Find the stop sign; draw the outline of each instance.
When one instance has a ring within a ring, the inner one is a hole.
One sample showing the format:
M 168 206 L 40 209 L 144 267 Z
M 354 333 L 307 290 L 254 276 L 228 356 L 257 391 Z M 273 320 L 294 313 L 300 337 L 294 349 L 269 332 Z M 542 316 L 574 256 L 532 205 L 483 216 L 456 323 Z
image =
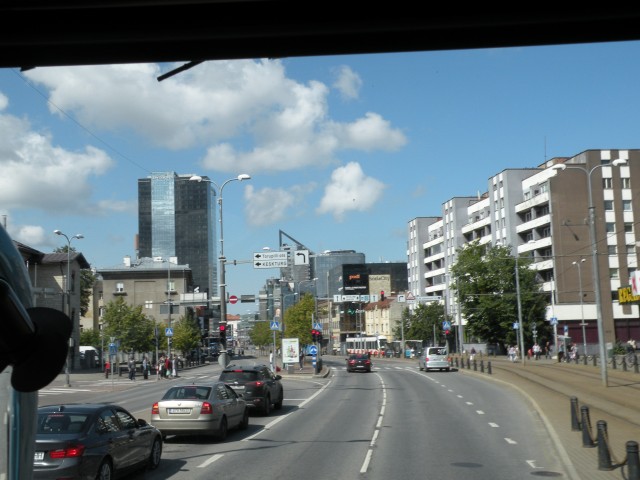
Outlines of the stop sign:
M 229 303 L 234 304 L 236 304 L 238 300 L 237 296 L 233 295 L 232 294 L 229 298 Z

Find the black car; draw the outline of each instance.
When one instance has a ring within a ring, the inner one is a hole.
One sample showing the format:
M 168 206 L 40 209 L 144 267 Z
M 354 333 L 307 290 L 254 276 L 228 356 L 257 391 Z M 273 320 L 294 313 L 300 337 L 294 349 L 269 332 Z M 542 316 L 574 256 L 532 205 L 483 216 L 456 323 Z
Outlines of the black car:
M 142 419 L 137 419 L 122 407 L 112 404 L 63 404 L 38 407 L 33 479 L 56 479 L 63 478 L 86 479 L 110 479 L 130 471 L 147 468 L 154 469 L 158 467 L 161 459 L 163 445 L 160 431 Z
M 257 365 L 245 365 L 229 364 L 222 372 L 219 379 L 233 389 L 236 393 L 241 394 L 249 407 L 261 410 L 266 416 L 271 412 L 272 404 L 275 409 L 280 409 L 283 403 L 284 395 L 283 387 L 281 381 L 281 375 L 275 375 L 268 366 L 263 364 Z
M 362 371 L 371 372 L 372 365 L 369 354 L 351 354 L 346 360 L 346 366 L 347 372 Z

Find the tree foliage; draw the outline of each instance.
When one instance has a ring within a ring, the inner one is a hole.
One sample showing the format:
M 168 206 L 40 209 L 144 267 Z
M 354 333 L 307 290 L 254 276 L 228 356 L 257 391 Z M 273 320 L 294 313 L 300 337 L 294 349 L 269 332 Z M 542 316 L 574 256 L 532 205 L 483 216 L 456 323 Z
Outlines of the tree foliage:
M 202 334 L 200 328 L 199 322 L 193 310 L 194 309 L 187 309 L 187 313 L 181 317 L 178 321 L 172 323 L 173 331 L 173 348 L 178 351 L 181 351 L 184 355 L 188 355 L 193 349 L 195 349 L 201 345 Z
M 80 345 L 85 346 L 92 346 L 100 351 L 102 348 L 102 340 L 100 336 L 100 332 L 96 330 L 92 329 L 83 329 L 80 333 Z
M 312 294 L 307 293 L 301 298 L 299 302 L 287 309 L 284 316 L 285 338 L 298 338 L 301 345 L 307 345 L 312 343 L 311 332 L 313 318 L 315 310 L 315 300 Z
M 147 317 L 142 312 L 142 306 L 132 306 L 127 304 L 121 296 L 115 300 L 108 303 L 105 308 L 103 319 L 104 325 L 103 327 L 105 336 L 110 337 L 114 337 L 120 341 L 120 351 L 128 352 L 132 351 L 141 352 L 148 352 L 155 348 L 155 322 Z M 162 336 L 165 332 L 160 332 Z
M 393 331 L 394 337 L 398 339 L 403 337 L 402 330 L 404 327 L 404 340 L 421 340 L 433 345 L 441 344 L 444 340 L 442 326 L 445 316 L 444 305 L 437 302 L 431 302 L 427 304 L 420 304 L 411 312 L 407 307 L 402 314 L 401 322 Z
M 263 321 L 261 322 L 255 322 L 252 328 L 249 332 L 249 337 L 253 345 L 260 347 L 266 347 L 273 344 L 273 332 L 270 328 L 270 321 Z M 279 332 L 277 332 L 276 341 L 278 343 L 280 336 Z
M 511 254 L 511 248 L 507 246 L 487 246 L 474 242 L 458 250 L 458 260 L 451 270 L 454 288 L 463 315 L 466 320 L 465 332 L 476 339 L 503 346 L 518 343 L 518 330 L 513 327 L 518 321 L 518 304 L 517 299 L 516 272 L 518 276 L 522 317 L 524 328 L 523 332 L 525 347 L 532 344 L 533 329 L 537 330 L 537 339 L 549 338 L 549 327 L 545 319 L 547 299 L 538 282 L 536 271 L 530 268 L 531 259 L 524 257 L 515 258 Z

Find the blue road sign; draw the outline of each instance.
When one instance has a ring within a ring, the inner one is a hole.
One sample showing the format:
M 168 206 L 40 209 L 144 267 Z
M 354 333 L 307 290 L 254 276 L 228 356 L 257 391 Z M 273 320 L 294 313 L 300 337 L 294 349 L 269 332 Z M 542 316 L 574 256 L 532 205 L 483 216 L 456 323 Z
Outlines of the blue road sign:
M 317 322 L 314 322 L 312 328 L 316 330 L 322 331 L 322 327 L 321 323 Z
M 310 354 L 314 356 L 317 355 L 318 350 L 317 347 L 318 346 L 313 345 L 311 346 L 310 346 L 308 350 Z
M 166 328 L 165 330 L 165 334 L 168 338 L 169 337 L 173 336 L 173 329 L 171 328 Z
M 443 324 L 443 329 L 448 330 L 452 329 L 451 328 L 451 323 L 448 321 L 443 321 L 442 326 Z
M 275 321 L 272 321 L 270 327 L 271 330 L 280 330 L 280 327 L 279 322 Z

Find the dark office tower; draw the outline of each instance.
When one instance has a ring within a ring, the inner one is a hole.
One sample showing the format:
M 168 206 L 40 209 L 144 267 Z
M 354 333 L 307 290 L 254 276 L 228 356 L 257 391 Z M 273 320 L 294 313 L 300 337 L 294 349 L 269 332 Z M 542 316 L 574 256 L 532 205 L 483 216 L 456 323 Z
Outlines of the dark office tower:
M 217 268 L 215 214 L 215 192 L 208 178 L 203 176 L 201 181 L 191 181 L 192 175 L 179 175 L 174 172 L 159 172 L 151 174 L 148 178 L 138 180 L 139 236 L 139 257 L 160 257 L 164 258 L 177 257 L 178 264 L 188 264 L 192 271 L 193 287 L 202 293 L 208 288 L 209 297 L 217 293 Z

